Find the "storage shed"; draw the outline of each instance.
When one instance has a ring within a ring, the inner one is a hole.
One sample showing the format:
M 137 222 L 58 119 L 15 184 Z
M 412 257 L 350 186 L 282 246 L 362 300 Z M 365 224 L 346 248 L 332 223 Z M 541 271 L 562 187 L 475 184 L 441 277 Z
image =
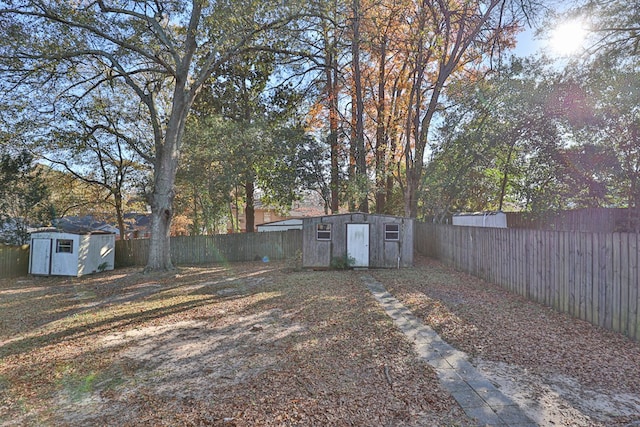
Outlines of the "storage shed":
M 303 218 L 303 267 L 310 268 L 327 268 L 331 266 L 332 260 L 348 257 L 352 259 L 354 267 L 391 268 L 408 267 L 413 265 L 413 219 L 387 215 L 358 213 L 350 213 L 333 215 Z
M 282 231 L 293 230 L 302 230 L 302 222 L 303 222 L 301 218 L 293 218 L 289 219 L 272 222 L 262 224 L 255 226 L 258 232 Z
M 452 225 L 465 226 L 482 227 L 503 228 L 507 228 L 507 217 L 506 213 L 499 211 L 493 211 L 489 212 L 459 213 L 454 214 L 452 218 Z
M 76 233 L 47 230 L 33 232 L 31 236 L 29 273 L 35 275 L 48 275 L 79 276 L 106 270 L 113 270 L 115 258 L 115 234 L 99 231 Z

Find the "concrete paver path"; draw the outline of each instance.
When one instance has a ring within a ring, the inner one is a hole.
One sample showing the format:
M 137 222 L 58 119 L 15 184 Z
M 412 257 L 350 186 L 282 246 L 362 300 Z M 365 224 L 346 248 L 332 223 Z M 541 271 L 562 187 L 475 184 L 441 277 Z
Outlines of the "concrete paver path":
M 413 315 L 409 310 L 387 291 L 382 284 L 369 275 L 365 275 L 361 278 L 377 300 L 399 329 L 413 341 L 419 356 L 435 369 L 443 387 L 450 392 L 467 415 L 477 420 L 479 426 L 533 427 L 537 425 L 518 406 L 478 372 L 469 361 L 465 353 L 457 350 L 440 338 L 436 332 Z

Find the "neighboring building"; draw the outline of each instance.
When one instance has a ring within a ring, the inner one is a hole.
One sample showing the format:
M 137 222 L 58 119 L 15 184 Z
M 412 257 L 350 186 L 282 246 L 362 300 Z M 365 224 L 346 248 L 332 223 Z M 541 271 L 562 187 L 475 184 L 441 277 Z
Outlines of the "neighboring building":
M 295 230 L 302 230 L 303 224 L 303 218 L 293 218 L 289 219 L 271 222 L 258 225 L 256 228 L 258 232 L 280 231 Z
M 115 234 L 117 241 L 121 238 L 119 228 L 115 225 L 102 220 L 97 219 L 91 215 L 86 215 L 82 216 L 70 216 L 57 219 L 53 221 L 54 227 L 58 230 L 73 233 L 80 233 L 96 231 L 101 231 Z M 146 238 L 150 237 L 150 214 L 144 213 L 125 213 L 124 218 L 126 239 L 142 238 Z
M 536 214 L 529 212 L 506 212 L 496 211 L 469 213 L 455 213 L 452 218 L 452 224 L 462 226 L 510 228 L 520 228 L 563 231 L 601 232 L 605 233 L 620 232 L 637 232 L 640 228 L 640 211 L 626 208 L 581 208 L 576 209 L 546 212 Z
M 98 231 L 108 233 L 112 233 L 119 237 L 119 229 L 116 227 L 104 221 L 96 219 L 93 215 L 85 215 L 83 216 L 69 216 L 53 220 L 53 225 L 57 230 L 72 233 L 82 233 Z
M 323 200 L 315 193 L 309 193 L 301 201 L 296 201 L 289 212 L 285 214 L 280 213 L 277 209 L 263 204 L 260 200 L 255 200 L 254 211 L 254 218 L 257 231 L 266 231 L 259 226 L 291 219 L 301 219 L 307 217 L 317 216 L 325 214 Z M 233 217 L 238 219 L 239 227 L 239 232 L 246 232 L 246 218 L 244 213 L 244 209 L 237 210 L 235 206 L 232 206 L 231 210 Z M 227 226 L 229 234 L 234 231 L 230 221 Z
M 454 214 L 452 218 L 452 225 L 464 226 L 483 227 L 503 228 L 507 228 L 507 214 L 500 211 L 492 211 L 490 212 L 458 213 Z
M 413 220 L 409 218 L 385 215 L 358 213 L 349 213 L 307 218 L 303 218 L 303 267 L 316 268 L 329 268 L 335 259 L 351 258 L 353 267 L 394 268 L 413 266 L 414 237 L 413 232 Z
M 149 238 L 151 234 L 151 214 L 147 213 L 137 213 L 128 213 L 124 214 L 124 219 L 126 230 L 126 239 Z
M 35 275 L 47 275 L 80 276 L 106 270 L 113 270 L 115 258 L 115 234 L 97 230 L 81 232 L 61 232 L 54 229 L 45 229 L 31 233 L 29 273 Z

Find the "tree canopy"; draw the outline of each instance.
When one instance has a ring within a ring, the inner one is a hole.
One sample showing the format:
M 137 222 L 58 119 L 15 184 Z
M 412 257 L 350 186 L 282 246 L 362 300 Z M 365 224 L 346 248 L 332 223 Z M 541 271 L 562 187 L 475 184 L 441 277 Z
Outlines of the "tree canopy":
M 0 125 L 34 156 L 102 188 L 121 214 L 123 193 L 143 187 L 152 216 L 149 269 L 172 269 L 169 236 L 175 213 L 190 216 L 192 232 L 215 232 L 234 195 L 240 194 L 250 214 L 256 189 L 272 203 L 284 208 L 305 189 L 317 189 L 332 212 L 348 209 L 419 216 L 441 216 L 458 209 L 558 209 L 570 206 L 638 206 L 637 100 L 638 10 L 621 1 L 584 0 L 566 12 L 588 17 L 593 38 L 583 57 L 567 60 L 563 69 L 540 60 L 508 60 L 504 53 L 514 46 L 516 34 L 542 7 L 537 0 L 489 0 L 414 2 L 401 0 L 313 0 L 308 2 L 184 0 L 157 0 L 71 2 L 59 0 L 0 0 Z
M 27 121 L 42 124 L 65 121 L 64 114 L 73 106 L 104 95 L 98 91 L 115 91 L 122 94 L 116 108 L 134 118 L 133 129 L 117 129 L 130 148 L 152 166 L 153 176 L 148 201 L 152 211 L 151 240 L 147 269 L 172 269 L 169 234 L 173 213 L 174 185 L 187 116 L 193 101 L 212 72 L 239 54 L 260 45 L 268 46 L 269 32 L 277 29 L 289 21 L 294 2 L 244 1 L 224 2 L 199 0 L 185 1 L 137 1 L 125 3 L 105 0 L 78 3 L 59 0 L 31 0 L 27 1 L 3 1 L 0 5 L 0 63 L 2 68 L 5 99 L 22 108 L 9 121 L 15 125 Z

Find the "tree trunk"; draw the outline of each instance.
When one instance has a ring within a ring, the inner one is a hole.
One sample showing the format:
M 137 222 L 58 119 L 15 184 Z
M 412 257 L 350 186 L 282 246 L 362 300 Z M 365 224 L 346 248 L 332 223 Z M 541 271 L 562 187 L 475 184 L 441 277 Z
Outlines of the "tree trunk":
M 184 128 L 186 115 L 190 105 L 185 98 L 185 94 L 182 90 L 183 86 L 177 85 L 174 95 L 173 108 L 166 130 L 164 141 L 156 144 L 156 158 L 154 170 L 154 179 L 153 192 L 149 198 L 151 209 L 151 235 L 149 245 L 149 255 L 145 271 L 173 270 L 174 266 L 171 260 L 170 241 L 170 231 L 173 214 L 174 186 L 179 158 L 179 144 Z
M 334 55 L 332 52 L 327 52 L 325 60 L 325 66 L 327 82 L 327 98 L 329 114 L 329 135 L 328 137 L 330 149 L 331 174 L 330 183 L 330 206 L 332 214 L 338 213 L 339 209 L 339 170 L 338 121 L 338 103 L 337 64 L 335 64 Z
M 170 176 L 175 178 L 175 162 L 170 159 L 164 159 L 168 156 L 162 156 L 163 158 L 156 167 L 154 187 L 153 193 L 150 197 L 151 211 L 151 233 L 149 245 L 149 255 L 145 271 L 172 270 L 174 267 L 171 260 L 170 251 L 170 228 L 173 215 L 173 204 L 174 194 L 173 185 L 174 179 L 169 179 Z
M 250 180 L 245 183 L 245 187 L 246 205 L 245 210 L 246 228 L 246 232 L 250 233 L 255 231 L 255 218 L 254 195 L 255 187 L 254 182 Z
M 515 141 L 511 141 L 506 161 L 504 166 L 503 175 L 501 182 L 501 186 L 500 190 L 498 212 L 503 210 L 504 199 L 506 194 L 506 189 L 509 175 L 511 158 L 512 158 L 512 154 L 514 150 Z
M 353 36 L 352 47 L 353 77 L 355 100 L 355 173 L 359 199 L 357 202 L 359 211 L 367 213 L 369 211 L 368 202 L 368 183 L 366 157 L 364 138 L 364 107 L 362 81 L 360 66 L 360 4 L 359 0 L 353 0 Z
M 116 212 L 116 220 L 117 222 L 121 240 L 127 240 L 126 231 L 126 227 L 124 221 L 124 215 L 122 205 L 122 195 L 119 191 L 114 194 L 114 204 Z
M 352 115 L 351 120 L 351 131 L 349 149 L 348 179 L 349 180 L 348 203 L 348 208 L 349 212 L 353 212 L 357 210 L 355 195 L 355 189 L 356 187 L 354 183 L 357 181 L 356 164 L 356 145 L 354 142 L 356 138 L 355 131 L 355 125 L 356 107 L 354 101 L 351 104 L 351 111 Z
M 375 161 L 376 177 L 376 186 L 375 207 L 376 213 L 381 214 L 385 212 L 385 201 L 386 149 L 386 138 L 387 138 L 385 126 L 385 96 L 386 72 L 385 68 L 386 62 L 386 35 L 381 42 L 380 47 L 380 58 L 378 78 L 378 101 L 376 115 L 377 124 L 376 131 Z

